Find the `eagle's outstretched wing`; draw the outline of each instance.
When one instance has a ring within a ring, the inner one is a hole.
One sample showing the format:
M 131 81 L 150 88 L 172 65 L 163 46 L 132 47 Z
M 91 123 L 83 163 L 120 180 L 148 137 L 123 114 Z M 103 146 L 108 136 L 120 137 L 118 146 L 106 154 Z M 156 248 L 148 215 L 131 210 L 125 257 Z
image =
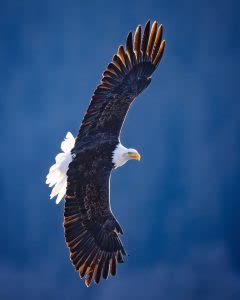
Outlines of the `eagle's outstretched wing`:
M 112 62 L 108 65 L 107 69 L 103 74 L 102 81 L 93 94 L 91 101 L 82 123 L 75 143 L 81 138 L 101 132 L 104 133 L 109 133 L 118 137 L 127 112 L 134 98 L 147 87 L 151 80 L 151 76 L 157 67 L 162 57 L 166 41 L 162 41 L 162 25 L 159 26 L 155 20 L 150 30 L 150 20 L 146 24 L 141 38 L 141 26 L 138 26 L 133 37 L 131 32 L 127 35 L 126 48 L 120 46 L 116 55 L 113 56 Z
M 85 284 L 89 286 L 93 277 L 97 284 L 100 280 L 101 276 L 106 279 L 110 271 L 113 276 L 116 274 L 116 263 L 123 263 L 123 256 L 126 254 L 118 235 L 122 234 L 122 230 L 119 224 L 111 212 L 109 201 L 109 187 L 110 173 L 112 169 L 111 161 L 111 157 L 99 158 L 94 155 L 94 150 L 86 149 L 76 156 L 74 160 L 70 163 L 68 173 L 68 181 L 67 192 L 65 198 L 64 225 L 66 242 L 70 250 L 70 257 L 81 278 L 86 276 Z

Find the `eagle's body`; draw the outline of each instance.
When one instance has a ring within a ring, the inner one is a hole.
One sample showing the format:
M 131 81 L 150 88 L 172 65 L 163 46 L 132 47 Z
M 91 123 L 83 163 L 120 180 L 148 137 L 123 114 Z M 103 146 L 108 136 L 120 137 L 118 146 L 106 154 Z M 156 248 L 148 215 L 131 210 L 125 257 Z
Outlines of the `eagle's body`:
M 158 27 L 155 21 L 151 28 L 148 21 L 141 38 L 141 26 L 137 28 L 133 40 L 131 32 L 127 38 L 126 49 L 120 46 L 117 53 L 103 74 L 103 79 L 94 93 L 76 139 L 69 132 L 61 146 L 63 152 L 56 157 L 56 163 L 51 167 L 46 181 L 50 186 L 54 186 L 51 197 L 57 196 L 57 204 L 65 195 L 64 225 L 66 242 L 70 250 L 70 257 L 81 278 L 86 276 L 85 282 L 88 287 L 93 277 L 97 284 L 102 277 L 107 279 L 109 272 L 115 276 L 117 263 L 123 262 L 123 257 L 126 253 L 119 238 L 123 231 L 111 210 L 109 195 L 109 188 L 111 172 L 114 168 L 121 166 L 130 159 L 141 159 L 136 149 L 128 149 L 120 143 L 120 131 L 129 108 L 133 101 L 150 83 L 152 74 L 156 68 L 162 56 L 165 43 L 162 39 L 162 26 Z

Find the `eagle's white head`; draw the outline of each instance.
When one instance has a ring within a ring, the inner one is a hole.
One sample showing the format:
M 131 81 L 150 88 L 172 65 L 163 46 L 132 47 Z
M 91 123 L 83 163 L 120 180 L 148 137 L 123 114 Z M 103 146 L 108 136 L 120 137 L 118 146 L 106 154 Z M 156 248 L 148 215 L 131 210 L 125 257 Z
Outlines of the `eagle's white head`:
M 123 165 L 129 160 L 133 159 L 140 160 L 141 158 L 141 157 L 137 150 L 131 148 L 127 148 L 125 147 L 120 143 L 119 143 L 113 152 L 112 161 L 115 167 L 115 168 L 119 167 Z

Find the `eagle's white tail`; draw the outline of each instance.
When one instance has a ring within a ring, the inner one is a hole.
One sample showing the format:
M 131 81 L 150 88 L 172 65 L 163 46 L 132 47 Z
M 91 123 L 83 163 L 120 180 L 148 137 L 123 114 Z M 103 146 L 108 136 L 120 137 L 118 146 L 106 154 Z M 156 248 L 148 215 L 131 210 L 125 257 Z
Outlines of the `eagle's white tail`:
M 52 191 L 50 195 L 50 199 L 51 199 L 56 196 L 57 196 L 56 203 L 57 205 L 65 195 L 66 194 L 67 180 L 67 175 L 68 167 L 72 159 L 71 151 L 74 146 L 75 142 L 75 140 L 73 136 L 69 131 L 61 144 L 61 150 L 64 152 L 59 153 L 55 158 L 56 162 L 55 163 L 49 170 L 49 172 L 46 178 L 46 184 L 50 185 L 49 186 L 49 187 L 53 187 Z

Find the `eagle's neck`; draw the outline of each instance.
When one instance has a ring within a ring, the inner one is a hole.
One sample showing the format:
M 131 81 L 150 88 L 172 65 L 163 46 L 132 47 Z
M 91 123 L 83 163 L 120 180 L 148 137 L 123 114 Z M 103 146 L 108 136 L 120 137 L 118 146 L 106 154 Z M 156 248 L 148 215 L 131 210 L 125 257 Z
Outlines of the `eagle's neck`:
M 129 150 L 125 147 L 120 143 L 118 143 L 114 151 L 113 152 L 112 157 L 112 161 L 114 165 L 114 169 L 115 168 L 119 167 L 125 164 L 129 159 L 126 155 L 126 154 L 128 151 Z

